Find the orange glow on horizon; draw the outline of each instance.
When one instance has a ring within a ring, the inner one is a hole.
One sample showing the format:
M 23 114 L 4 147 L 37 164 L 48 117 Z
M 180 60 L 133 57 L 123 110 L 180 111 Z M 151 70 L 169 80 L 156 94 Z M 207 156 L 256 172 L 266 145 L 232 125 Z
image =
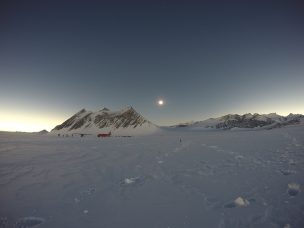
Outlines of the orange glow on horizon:
M 49 131 L 53 129 L 58 124 L 62 123 L 64 118 L 53 118 L 55 117 L 48 118 L 48 116 L 34 114 L 26 113 L 10 114 L 12 113 L 1 113 L 0 116 L 0 131 L 10 131 L 31 132 L 37 132 L 45 129 Z

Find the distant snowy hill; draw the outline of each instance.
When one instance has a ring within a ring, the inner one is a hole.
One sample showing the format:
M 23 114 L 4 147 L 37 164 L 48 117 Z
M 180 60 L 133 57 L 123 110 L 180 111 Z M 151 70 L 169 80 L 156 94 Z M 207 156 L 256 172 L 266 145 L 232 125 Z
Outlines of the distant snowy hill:
M 50 133 L 48 131 L 44 129 L 44 130 L 39 131 L 38 134 L 45 134 Z
M 112 135 L 136 135 L 149 134 L 154 133 L 160 130 L 160 128 L 144 118 L 144 117 L 137 113 L 135 109 L 130 106 L 118 111 L 111 111 L 106 108 L 104 108 L 96 112 L 88 111 L 84 109 L 81 110 L 61 124 L 56 126 L 51 132 L 53 134 L 73 134 L 77 133 L 82 134 L 91 134 L 106 133 L 111 131 Z
M 290 114 L 287 116 L 281 116 L 275 113 L 265 114 L 259 114 L 255 113 L 255 114 L 248 113 L 243 115 L 234 114 L 230 114 L 220 117 L 216 118 L 212 118 L 202 121 L 193 122 L 176 125 L 175 127 L 199 128 L 227 129 L 238 128 L 263 128 L 270 129 L 284 126 L 297 124 L 304 123 L 304 115 L 298 114 Z

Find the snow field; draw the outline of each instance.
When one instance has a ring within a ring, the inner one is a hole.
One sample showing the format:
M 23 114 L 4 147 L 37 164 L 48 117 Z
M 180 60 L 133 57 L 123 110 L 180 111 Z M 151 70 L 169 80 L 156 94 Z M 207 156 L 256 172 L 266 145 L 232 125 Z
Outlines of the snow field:
M 304 128 L 300 126 L 261 131 L 202 131 L 168 130 L 159 134 L 126 138 L 116 137 L 102 139 L 90 136 L 84 137 L 63 138 L 54 136 L 10 133 L 0 133 L 0 227 L 108 227 L 172 227 L 211 227 L 253 227 L 284 227 L 299 228 L 304 227 L 304 198 L 302 190 L 304 183 Z

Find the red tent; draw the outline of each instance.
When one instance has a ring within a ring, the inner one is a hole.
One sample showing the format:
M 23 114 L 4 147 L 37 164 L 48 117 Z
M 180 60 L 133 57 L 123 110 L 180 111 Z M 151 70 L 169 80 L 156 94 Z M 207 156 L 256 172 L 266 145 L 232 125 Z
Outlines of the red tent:
M 110 137 L 111 136 L 111 132 L 107 133 L 101 133 L 96 136 L 98 137 Z

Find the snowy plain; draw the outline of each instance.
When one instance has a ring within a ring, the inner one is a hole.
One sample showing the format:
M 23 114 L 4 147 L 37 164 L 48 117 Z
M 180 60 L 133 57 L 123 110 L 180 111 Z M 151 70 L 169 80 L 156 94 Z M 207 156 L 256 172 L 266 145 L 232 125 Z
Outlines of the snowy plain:
M 271 130 L 225 131 L 221 130 L 207 131 L 189 131 L 182 129 L 165 129 L 161 133 L 147 136 L 99 138 L 95 136 L 77 137 L 59 137 L 52 135 L 42 135 L 0 132 L 0 228 L 14 227 L 69 228 L 97 227 L 114 228 L 194 228 L 198 227 L 215 228 L 304 228 L 304 193 L 302 192 L 304 184 L 304 126 L 293 126 Z

